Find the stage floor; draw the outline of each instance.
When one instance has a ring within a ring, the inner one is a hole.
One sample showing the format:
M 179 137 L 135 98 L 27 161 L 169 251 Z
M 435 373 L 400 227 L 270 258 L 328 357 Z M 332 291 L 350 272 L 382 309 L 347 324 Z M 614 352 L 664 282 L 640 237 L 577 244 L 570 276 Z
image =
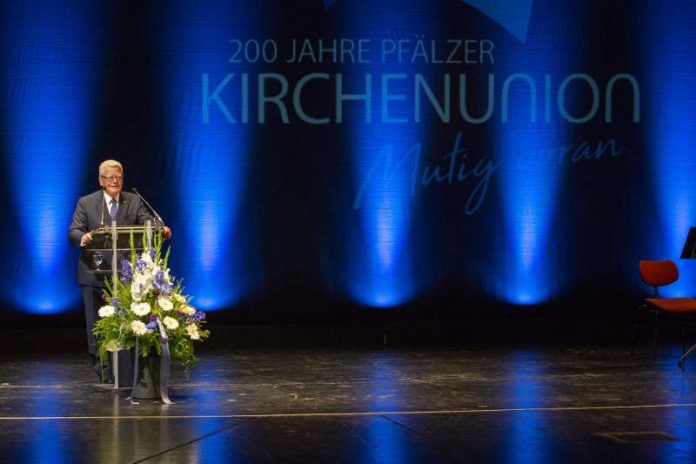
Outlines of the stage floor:
M 688 359 L 683 370 L 676 366 L 681 346 L 665 346 L 655 360 L 647 348 L 631 359 L 625 345 L 563 347 L 371 348 L 216 349 L 201 352 L 201 360 L 188 382 L 180 369 L 175 371 L 170 393 L 176 404 L 166 406 L 149 400 L 131 405 L 125 392 L 112 392 L 97 387 L 85 355 L 74 353 L 42 353 L 3 355 L 0 359 L 0 461 L 16 463 L 88 462 L 93 463 L 158 462 L 204 463 L 229 462 L 275 463 L 352 462 L 398 463 L 417 462 L 500 462 L 523 463 L 572 462 L 657 463 L 696 462 L 696 356 Z

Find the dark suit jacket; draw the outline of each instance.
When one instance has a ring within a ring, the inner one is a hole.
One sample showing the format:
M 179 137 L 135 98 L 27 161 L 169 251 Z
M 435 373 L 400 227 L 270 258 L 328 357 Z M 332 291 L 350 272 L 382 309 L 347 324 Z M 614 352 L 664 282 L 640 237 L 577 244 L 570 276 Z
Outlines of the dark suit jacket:
M 104 199 L 104 191 L 100 190 L 80 198 L 74 211 L 67 239 L 78 248 L 84 234 L 102 226 L 112 225 L 108 207 Z M 119 197 L 119 205 L 116 219 L 117 225 L 143 225 L 147 219 L 153 219 L 152 215 L 137 195 L 122 191 Z M 80 285 L 88 285 L 100 287 L 104 287 L 104 276 L 98 276 L 90 272 L 91 256 L 81 248 L 78 272 L 78 281 Z M 107 269 L 110 268 L 110 257 L 105 257 L 103 267 Z

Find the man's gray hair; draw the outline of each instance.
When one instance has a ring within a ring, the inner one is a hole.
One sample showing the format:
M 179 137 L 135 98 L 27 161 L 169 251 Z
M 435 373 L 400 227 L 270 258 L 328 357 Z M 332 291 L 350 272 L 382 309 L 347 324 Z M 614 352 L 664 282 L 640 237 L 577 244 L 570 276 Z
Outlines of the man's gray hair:
M 119 162 L 115 160 L 104 160 L 99 166 L 99 175 L 104 175 L 105 170 L 108 168 L 118 168 L 121 173 L 122 176 L 123 174 L 123 168 L 120 162 Z

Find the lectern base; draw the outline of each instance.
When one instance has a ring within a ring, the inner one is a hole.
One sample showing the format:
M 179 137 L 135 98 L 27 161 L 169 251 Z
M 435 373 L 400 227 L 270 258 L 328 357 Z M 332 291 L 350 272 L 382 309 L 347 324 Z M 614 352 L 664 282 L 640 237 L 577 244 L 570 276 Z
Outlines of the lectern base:
M 112 368 L 114 380 L 113 389 L 132 388 L 133 383 L 134 365 L 133 361 L 134 351 L 132 350 L 123 350 L 113 353 L 112 354 Z
M 138 381 L 134 388 L 132 396 L 137 399 L 160 399 L 160 356 L 152 355 L 147 357 L 139 359 L 139 370 Z

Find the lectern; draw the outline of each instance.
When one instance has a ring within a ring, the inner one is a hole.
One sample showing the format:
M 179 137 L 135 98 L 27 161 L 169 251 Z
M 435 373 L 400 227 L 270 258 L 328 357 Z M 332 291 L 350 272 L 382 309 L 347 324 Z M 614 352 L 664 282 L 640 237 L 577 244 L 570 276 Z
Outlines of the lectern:
M 137 253 L 152 247 L 153 239 L 153 234 L 161 230 L 162 226 L 153 227 L 149 219 L 145 225 L 129 226 L 120 226 L 115 222 L 107 226 L 92 231 L 92 240 L 86 247 L 85 251 L 90 259 L 91 271 L 103 279 L 112 278 L 112 288 L 116 288 L 119 277 L 118 271 L 119 263 L 124 259 L 130 259 L 131 242 L 134 246 Z M 112 352 L 112 366 L 114 378 L 114 389 L 124 388 L 132 386 L 133 378 L 133 354 L 132 350 Z

